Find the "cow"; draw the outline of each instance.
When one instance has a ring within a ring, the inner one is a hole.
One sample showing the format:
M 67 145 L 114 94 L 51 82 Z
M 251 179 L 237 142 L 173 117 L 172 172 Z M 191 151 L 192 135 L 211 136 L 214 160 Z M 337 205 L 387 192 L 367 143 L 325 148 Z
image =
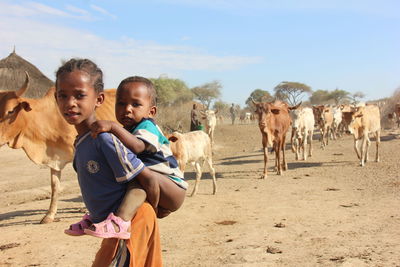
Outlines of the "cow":
M 256 117 L 252 112 L 250 118 L 251 123 L 254 123 L 256 119 Z
M 286 134 L 290 126 L 291 122 L 289 114 L 289 108 L 287 104 L 281 101 L 269 102 L 257 102 L 252 99 L 253 104 L 254 103 L 259 122 L 259 126 L 262 136 L 262 141 L 264 156 L 264 172 L 261 179 L 267 178 L 268 147 L 268 146 L 273 148 L 275 152 L 275 166 L 278 175 L 282 175 L 282 171 L 287 169 L 287 165 L 285 157 L 285 142 Z M 282 155 L 282 163 L 280 157 L 281 153 Z
M 249 112 L 243 112 L 245 113 L 241 113 L 239 119 L 240 119 L 240 123 L 243 124 L 249 124 L 250 122 L 251 117 L 251 113 Z
M 327 144 L 328 146 L 329 139 L 329 135 L 333 120 L 333 115 L 331 107 L 322 105 L 318 105 L 320 106 L 313 106 L 313 110 L 315 122 L 317 127 L 319 127 L 321 133 L 321 137 L 320 139 L 321 143 L 321 147 L 323 150 Z
M 203 117 L 201 117 L 205 120 L 206 132 L 209 136 L 211 141 L 211 145 L 215 144 L 214 143 L 214 131 L 217 123 L 216 116 L 217 112 L 218 114 L 218 110 L 214 111 L 215 110 L 207 110 L 205 111 L 200 111 Z
M 375 105 L 367 105 L 365 106 L 357 107 L 355 112 L 351 112 L 352 118 L 348 128 L 350 132 L 354 137 L 354 148 L 357 156 L 360 161 L 360 166 L 364 166 L 368 159 L 368 153 L 369 147 L 371 142 L 369 138 L 369 134 L 373 134 L 376 139 L 376 154 L 375 161 L 379 163 L 379 155 L 380 133 L 381 129 L 380 118 L 380 114 L 379 107 Z M 359 143 L 361 140 L 361 147 L 359 147 Z
M 342 135 L 342 115 L 342 111 L 340 107 L 333 107 L 332 111 L 333 115 L 333 119 L 331 127 L 332 140 L 333 139 L 335 140 Z
M 342 119 L 340 127 L 342 131 L 348 134 L 350 133 L 348 127 L 352 119 L 352 115 L 355 111 L 357 109 L 353 106 L 348 104 L 344 105 L 340 105 L 340 107 L 342 114 Z
M 191 131 L 193 132 L 184 133 L 174 132 L 171 134 L 167 135 L 167 137 L 170 142 L 170 146 L 173 154 L 176 158 L 178 162 L 180 170 L 184 173 L 186 168 L 186 164 L 190 163 L 195 167 L 196 173 L 196 181 L 191 196 L 193 196 L 197 193 L 198 187 L 202 173 L 202 167 L 206 161 L 213 180 L 213 194 L 216 194 L 217 190 L 215 171 L 213 167 L 212 158 L 212 154 L 211 141 L 209 137 L 205 132 L 201 131 Z
M 29 76 L 27 72 L 24 85 L 16 91 L 4 91 L 0 92 L 0 146 L 7 144 L 10 148 L 17 149 L 22 148 L 31 161 L 39 165 L 43 165 L 50 168 L 51 183 L 51 199 L 49 209 L 44 217 L 42 218 L 41 223 L 49 223 L 54 220 L 57 209 L 57 203 L 59 195 L 61 172 L 67 163 L 71 162 L 73 158 L 73 143 L 77 134 L 75 128 L 67 123 L 60 114 L 55 99 L 55 87 L 50 88 L 42 98 L 32 99 L 22 97 L 29 86 Z M 114 110 L 115 94 L 115 90 L 107 90 L 105 93 L 105 103 L 96 111 L 98 118 L 102 119 L 115 120 Z
M 249 124 L 251 120 L 251 115 L 253 115 L 249 112 L 246 112 L 245 115 L 245 119 L 244 120 L 245 124 Z
M 297 106 L 293 108 L 289 107 L 292 121 L 292 135 L 291 137 L 292 151 L 295 152 L 295 159 L 299 161 L 300 149 L 303 153 L 303 159 L 307 161 L 307 154 L 310 158 L 312 155 L 312 140 L 314 128 L 314 123 L 315 125 L 313 110 L 308 107 L 301 107 Z M 308 153 L 306 152 L 307 148 L 308 143 Z

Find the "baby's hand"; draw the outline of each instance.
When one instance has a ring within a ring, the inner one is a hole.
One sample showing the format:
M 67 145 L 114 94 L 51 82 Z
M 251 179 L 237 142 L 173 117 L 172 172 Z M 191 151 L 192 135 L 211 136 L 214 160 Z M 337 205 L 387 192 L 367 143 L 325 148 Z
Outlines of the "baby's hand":
M 112 130 L 112 126 L 113 122 L 111 121 L 103 120 L 99 120 L 90 125 L 91 135 L 94 139 L 95 137 L 96 139 L 97 135 L 103 132 L 109 132 Z

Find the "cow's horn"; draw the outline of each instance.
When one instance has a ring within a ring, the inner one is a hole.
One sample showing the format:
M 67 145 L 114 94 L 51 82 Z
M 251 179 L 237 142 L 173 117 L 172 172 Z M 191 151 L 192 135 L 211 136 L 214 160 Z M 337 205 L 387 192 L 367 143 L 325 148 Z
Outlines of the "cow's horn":
M 251 102 L 252 100 L 253 104 L 257 105 L 259 103 L 257 102 L 251 97 Z
M 19 97 L 23 95 L 26 91 L 29 85 L 29 76 L 27 71 L 25 71 L 26 76 L 25 81 L 22 87 L 15 92 L 15 94 Z

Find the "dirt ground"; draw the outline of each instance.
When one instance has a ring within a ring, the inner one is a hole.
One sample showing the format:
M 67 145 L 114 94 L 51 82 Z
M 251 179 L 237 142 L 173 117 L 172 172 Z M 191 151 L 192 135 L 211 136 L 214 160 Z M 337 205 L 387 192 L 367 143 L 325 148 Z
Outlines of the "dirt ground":
M 352 137 L 348 136 L 330 143 L 325 150 L 320 149 L 318 141 L 314 141 L 314 156 L 305 161 L 294 161 L 294 155 L 290 150 L 286 151 L 289 170 L 282 176 L 277 176 L 272 169 L 274 158 L 271 154 L 269 177 L 265 180 L 260 179 L 263 168 L 263 158 L 261 150 L 261 136 L 257 125 L 225 125 L 217 126 L 216 133 L 214 164 L 217 172 L 218 192 L 212 196 L 212 185 L 208 172 L 201 182 L 198 195 L 186 199 L 182 208 L 160 222 L 164 266 L 396 266 L 400 266 L 400 142 L 399 131 L 383 131 L 381 146 L 381 162 L 368 162 L 365 167 L 359 167 L 353 148 Z M 38 166 L 29 161 L 23 151 L 1 147 L 0 152 L 0 266 L 90 266 L 101 239 L 86 236 L 71 237 L 64 234 L 63 230 L 83 216 L 84 207 L 71 163 L 63 170 L 62 191 L 56 223 L 44 225 L 38 223 L 49 206 L 50 182 L 49 170 Z M 186 175 L 190 185 L 194 182 L 194 171 L 190 168 Z M 369 157 L 374 160 L 375 146 L 373 141 Z

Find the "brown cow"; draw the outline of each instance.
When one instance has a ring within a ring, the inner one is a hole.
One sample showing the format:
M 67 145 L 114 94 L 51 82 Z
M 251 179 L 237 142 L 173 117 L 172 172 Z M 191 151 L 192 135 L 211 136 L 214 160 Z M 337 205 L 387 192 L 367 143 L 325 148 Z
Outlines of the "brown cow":
M 17 91 L 6 91 L 0 92 L 0 146 L 7 144 L 10 148 L 17 149 L 22 148 L 30 159 L 37 164 L 50 167 L 51 177 L 51 201 L 49 209 L 47 213 L 41 221 L 41 223 L 48 223 L 53 221 L 57 210 L 57 204 L 60 188 L 61 171 L 67 163 L 71 162 L 73 157 L 73 143 L 77 134 L 75 128 L 64 120 L 59 112 L 55 99 L 55 88 L 50 88 L 43 98 L 35 99 L 31 99 L 22 97 L 29 85 L 29 77 L 26 73 L 26 80 L 23 86 Z M 115 94 L 115 90 L 107 90 L 105 93 L 105 102 L 97 111 L 97 115 L 101 119 L 115 120 L 114 110 Z
M 212 154 L 211 141 L 209 137 L 205 132 L 201 131 L 191 131 L 193 132 L 184 133 L 174 132 L 166 137 L 171 141 L 170 146 L 173 154 L 176 158 L 178 162 L 180 170 L 184 173 L 187 163 L 191 164 L 195 167 L 196 173 L 196 181 L 191 196 L 193 196 L 196 194 L 202 173 L 202 167 L 206 161 L 207 162 L 213 181 L 213 194 L 216 194 L 217 188 L 215 172 L 212 162 Z
M 371 133 L 375 136 L 376 140 L 376 154 L 375 161 L 378 162 L 379 160 L 379 155 L 380 133 L 381 129 L 380 120 L 380 112 L 378 106 L 374 105 L 367 105 L 365 106 L 357 107 L 356 111 L 352 113 L 352 119 L 349 125 L 349 131 L 353 134 L 354 138 L 354 148 L 358 158 L 360 161 L 360 166 L 364 166 L 368 159 L 368 153 L 369 147 L 371 142 L 369 138 L 369 134 Z M 360 149 L 359 146 L 359 141 L 362 141 Z
M 321 143 L 321 147 L 323 150 L 327 144 L 328 146 L 329 138 L 329 133 L 330 133 L 333 121 L 333 115 L 332 108 L 328 106 L 320 105 L 318 106 L 313 106 L 313 110 L 316 126 L 320 127 L 321 137 L 320 139 Z
M 258 116 L 259 126 L 262 136 L 262 141 L 264 153 L 264 172 L 262 177 L 263 179 L 267 178 L 268 147 L 268 146 L 273 147 L 275 154 L 275 165 L 278 175 L 282 175 L 282 170 L 287 170 L 287 165 L 285 157 L 285 142 L 286 134 L 290 126 L 291 122 L 288 105 L 284 102 L 278 101 L 266 103 L 267 102 L 255 102 L 252 98 L 252 101 L 255 105 L 256 111 L 255 111 Z M 281 164 L 280 156 L 282 150 L 282 162 Z

